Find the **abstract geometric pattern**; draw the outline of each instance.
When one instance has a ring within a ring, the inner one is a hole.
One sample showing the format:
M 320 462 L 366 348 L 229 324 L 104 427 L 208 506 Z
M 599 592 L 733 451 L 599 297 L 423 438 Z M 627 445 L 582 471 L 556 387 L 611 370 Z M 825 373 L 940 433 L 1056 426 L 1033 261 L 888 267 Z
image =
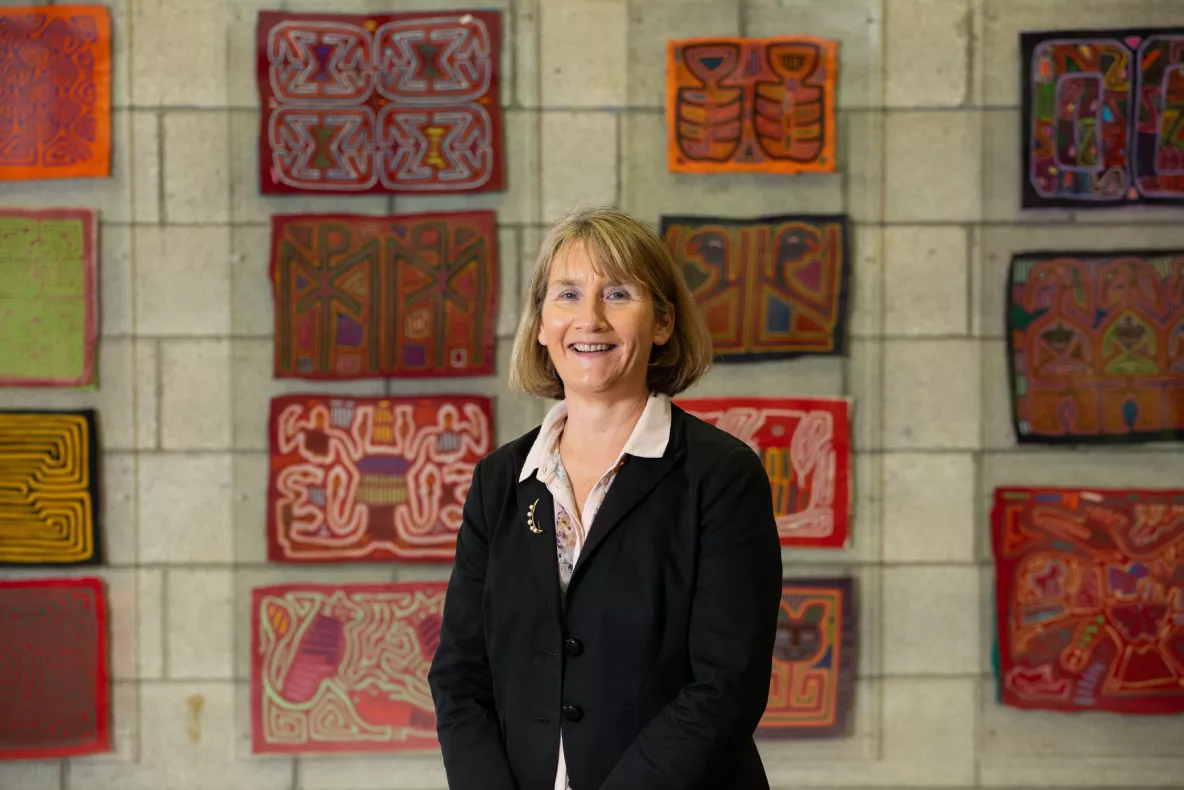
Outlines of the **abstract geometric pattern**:
M 1184 714 L 1184 490 L 1153 491 L 1051 488 L 997 488 L 991 522 L 996 568 L 999 685 L 1002 703 L 1019 708 L 1073 711 L 1091 710 L 1141 714 Z
M 848 259 L 847 222 L 844 216 L 776 216 L 746 220 L 678 216 L 662 218 L 661 231 L 683 273 L 695 299 L 705 313 L 718 360 L 725 362 L 752 361 L 788 358 L 809 354 L 842 355 L 845 344 L 845 321 L 848 299 Z
M 1021 36 L 1024 65 L 1024 207 L 1102 208 L 1135 203 L 1184 203 L 1184 28 L 1166 29 L 1063 31 L 1025 34 Z
M 252 595 L 251 710 L 253 752 L 260 753 L 388 752 L 438 748 L 434 707 L 427 676 L 439 639 L 446 581 L 369 584 L 292 584 L 255 588 Z
M 110 751 L 110 729 L 108 709 L 107 617 L 103 584 L 98 578 L 0 580 L 0 760 L 47 759 L 99 753 Z
M 500 11 L 428 12 L 369 15 L 286 13 L 262 10 L 257 26 L 257 72 L 262 111 L 260 135 L 260 180 L 262 193 L 447 193 L 493 191 L 503 189 L 502 123 L 498 77 L 501 25 Z
M 268 529 L 269 559 L 281 562 L 406 561 L 449 562 L 453 557 L 464 504 L 476 463 L 493 448 L 492 399 L 480 396 L 361 397 L 294 395 L 272 399 L 270 422 L 271 467 L 268 495 Z
M 767 173 L 834 172 L 836 168 L 835 143 L 835 88 L 838 70 L 837 43 L 807 36 L 791 36 L 759 39 L 719 37 L 667 41 L 667 93 L 668 167 L 671 172 L 698 173 Z
M 849 532 L 851 457 L 849 422 L 849 402 L 845 399 L 799 398 L 702 398 L 676 400 L 676 404 L 691 414 L 724 430 L 745 442 L 761 457 L 771 482 L 776 520 L 782 546 L 841 548 L 846 544 Z
M 110 14 L 106 7 L 95 5 L 49 5 L 0 8 L 0 181 L 98 177 L 109 176 L 111 123 L 110 110 L 111 43 Z
M 58 565 L 99 564 L 101 557 L 96 524 L 99 512 L 98 455 L 94 411 L 76 412 L 0 411 L 0 565 Z
M 94 383 L 95 351 L 98 333 L 98 302 L 96 264 L 97 234 L 96 213 L 90 209 L 50 209 L 31 211 L 0 209 L 0 386 L 73 387 Z
M 274 215 L 272 219 L 271 273 L 275 303 L 275 378 L 348 379 L 391 377 L 458 377 L 484 375 L 493 371 L 498 273 L 495 215 L 492 211 L 394 216 L 333 215 Z
M 768 705 L 756 732 L 756 738 L 793 739 L 840 737 L 850 734 L 856 663 L 856 623 L 855 582 L 850 578 L 784 580 L 776 634 Z
M 1018 254 L 1012 261 L 1007 319 L 1016 435 L 1021 443 L 1116 443 L 1184 438 L 1184 252 L 1125 252 L 1053 253 L 1043 252 Z

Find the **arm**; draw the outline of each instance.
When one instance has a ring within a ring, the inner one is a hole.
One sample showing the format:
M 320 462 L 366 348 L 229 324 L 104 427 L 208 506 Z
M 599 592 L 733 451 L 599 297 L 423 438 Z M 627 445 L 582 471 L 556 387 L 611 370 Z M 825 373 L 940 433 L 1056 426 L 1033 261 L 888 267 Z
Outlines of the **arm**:
M 488 553 L 488 537 L 481 497 L 481 463 L 474 469 L 473 482 L 465 502 L 453 567 L 445 599 L 440 640 L 428 677 L 436 708 L 437 726 L 449 787 L 458 790 L 480 787 L 490 790 L 517 790 L 499 732 L 490 668 L 485 645 L 482 601 Z
M 698 567 L 689 625 L 690 660 L 694 679 L 640 733 L 599 790 L 685 790 L 714 787 L 725 778 L 712 776 L 742 742 L 753 734 L 767 705 L 782 573 L 779 543 L 768 478 L 758 457 L 748 449 L 737 449 L 715 465 L 703 480 Z

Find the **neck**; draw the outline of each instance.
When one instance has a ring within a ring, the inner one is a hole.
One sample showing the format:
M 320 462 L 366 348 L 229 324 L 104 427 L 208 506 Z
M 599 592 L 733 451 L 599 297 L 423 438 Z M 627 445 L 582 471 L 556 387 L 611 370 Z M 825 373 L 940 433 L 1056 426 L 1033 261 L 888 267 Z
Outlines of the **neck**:
M 608 399 L 604 398 L 590 398 L 574 394 L 566 397 L 567 415 L 561 443 L 568 449 L 575 448 L 579 455 L 617 455 L 633 431 L 647 404 L 649 395 L 646 390 L 636 394 Z

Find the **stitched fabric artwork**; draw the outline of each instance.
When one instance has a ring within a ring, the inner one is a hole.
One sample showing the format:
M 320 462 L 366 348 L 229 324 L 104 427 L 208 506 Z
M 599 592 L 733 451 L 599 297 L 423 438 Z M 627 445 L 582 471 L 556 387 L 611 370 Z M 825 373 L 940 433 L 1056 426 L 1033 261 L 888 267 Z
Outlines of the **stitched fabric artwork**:
M 275 215 L 272 219 L 271 274 L 275 304 L 275 378 L 352 379 L 391 377 L 459 377 L 483 375 L 493 372 L 498 279 L 497 236 L 493 211 L 396 216 L 332 215 Z
M 1042 32 L 1021 35 L 1023 63 L 1024 207 L 1102 208 L 1141 203 L 1184 203 L 1184 28 Z
M 354 397 L 291 395 L 272 399 L 269 432 L 271 458 L 267 518 L 269 560 L 279 562 L 411 561 L 451 562 L 462 519 L 462 509 L 476 463 L 493 448 L 492 399 L 482 396 Z
M 1184 714 L 1184 490 L 1120 490 L 1053 488 L 997 488 L 992 513 L 992 535 L 996 572 L 997 668 L 1001 703 L 1018 708 L 1069 711 L 1105 711 L 1136 714 Z
M 501 15 L 498 11 L 451 11 L 361 15 L 260 11 L 257 28 L 257 81 L 262 111 L 259 139 L 261 191 L 265 194 L 288 193 L 357 194 L 368 193 L 448 193 L 494 191 L 504 189 L 502 123 L 499 87 Z
M 95 577 L 0 581 L 0 760 L 48 759 L 110 752 L 106 603 L 102 582 Z
M 110 174 L 111 146 L 111 37 L 109 9 L 99 5 L 38 5 L 0 7 L 0 132 L 0 181 L 106 177 Z
M 768 38 L 714 37 L 667 41 L 667 93 L 666 97 L 668 168 L 673 173 L 769 173 L 834 172 L 836 168 L 835 141 L 835 89 L 838 71 L 837 42 L 802 35 Z
M 77 387 L 95 384 L 95 352 L 98 334 L 98 302 L 96 266 L 97 222 L 93 209 L 50 209 L 38 210 L 0 209 L 0 386 Z
M 845 399 L 801 398 L 703 398 L 675 400 L 676 404 L 691 414 L 724 430 L 745 442 L 761 457 L 771 482 L 774 507 L 781 546 L 842 548 L 848 541 L 851 488 L 851 445 L 849 424 L 849 401 Z
M 784 581 L 775 641 L 769 702 L 754 737 L 760 739 L 794 739 L 842 737 L 851 733 L 856 661 L 856 587 L 852 578 L 788 579 Z
M 77 565 L 100 564 L 101 556 L 97 525 L 99 511 L 98 454 L 94 411 L 86 410 L 76 412 L 0 411 L 0 565 Z
M 661 231 L 675 258 L 698 305 L 704 310 L 718 360 L 725 362 L 755 361 L 788 358 L 812 354 L 841 355 L 845 348 L 849 280 L 847 218 L 840 216 L 778 216 L 746 220 L 676 216 L 662 218 Z
M 262 587 L 252 590 L 251 711 L 253 753 L 305 753 L 384 752 L 438 749 L 435 712 L 427 677 L 439 640 L 447 582 L 404 582 L 371 584 L 291 584 Z
M 1042 252 L 1018 254 L 1012 259 L 1007 320 L 1013 396 L 1013 414 L 1017 438 L 1020 443 L 1108 443 L 1184 439 L 1184 252 L 1124 252 L 1054 253 Z

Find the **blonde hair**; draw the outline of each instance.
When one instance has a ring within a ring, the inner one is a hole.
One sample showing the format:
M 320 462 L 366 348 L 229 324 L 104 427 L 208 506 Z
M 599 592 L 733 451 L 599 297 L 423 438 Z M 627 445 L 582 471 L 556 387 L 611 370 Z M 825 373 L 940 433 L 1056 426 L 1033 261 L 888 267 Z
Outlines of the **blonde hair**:
M 656 318 L 664 320 L 673 313 L 672 334 L 665 344 L 653 348 L 648 367 L 647 381 L 650 392 L 674 396 L 696 383 L 712 365 L 712 341 L 704 319 L 666 243 L 645 224 L 613 208 L 594 208 L 577 211 L 558 221 L 547 234 L 532 272 L 511 356 L 509 382 L 513 391 L 546 398 L 563 399 L 564 388 L 546 347 L 538 342 L 542 308 L 553 262 L 560 250 L 573 243 L 583 243 L 601 274 L 616 281 L 638 285 L 649 291 Z

